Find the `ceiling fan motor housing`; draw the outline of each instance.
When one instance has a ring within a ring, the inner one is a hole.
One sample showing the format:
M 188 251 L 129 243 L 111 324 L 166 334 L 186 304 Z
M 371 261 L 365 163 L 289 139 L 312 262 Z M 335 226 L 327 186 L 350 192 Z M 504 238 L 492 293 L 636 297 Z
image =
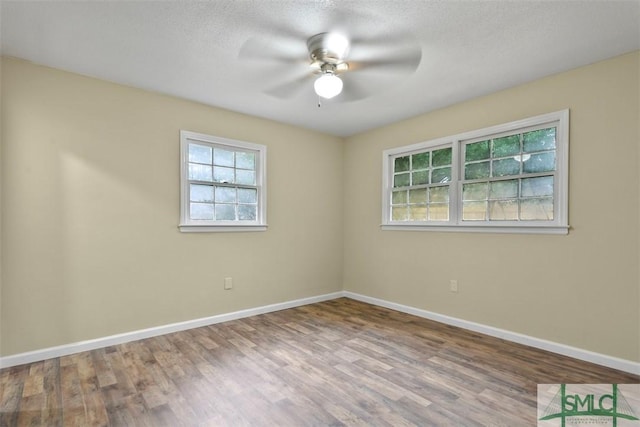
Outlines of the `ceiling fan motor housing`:
M 307 44 L 312 62 L 312 66 L 317 72 L 328 73 L 333 73 L 346 70 L 348 66 L 344 60 L 348 49 L 348 41 L 342 36 L 331 33 L 320 33 L 309 38 Z

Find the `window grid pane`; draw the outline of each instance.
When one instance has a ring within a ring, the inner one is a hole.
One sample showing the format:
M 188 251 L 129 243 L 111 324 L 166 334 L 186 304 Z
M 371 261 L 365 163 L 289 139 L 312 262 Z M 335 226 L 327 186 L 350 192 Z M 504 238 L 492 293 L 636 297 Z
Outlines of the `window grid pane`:
M 212 161 L 212 147 L 203 146 L 198 144 L 189 144 L 189 162 L 193 163 L 208 164 L 210 165 Z
M 391 197 L 390 216 L 392 221 L 447 221 L 449 217 L 449 183 L 452 179 L 452 147 L 446 147 L 400 156 L 393 159 L 393 189 Z
M 235 186 L 230 187 L 198 184 L 190 184 L 190 220 L 245 221 L 255 221 L 257 217 L 258 190 L 254 188 L 247 188 Z
M 197 221 L 256 221 L 258 217 L 258 191 L 256 177 L 256 165 L 257 157 L 255 152 L 235 150 L 227 147 L 208 146 L 202 144 L 188 143 L 188 157 L 189 219 Z
M 553 221 L 554 203 L 553 199 L 556 165 L 556 126 L 471 143 L 463 144 L 464 151 L 462 197 L 462 221 Z

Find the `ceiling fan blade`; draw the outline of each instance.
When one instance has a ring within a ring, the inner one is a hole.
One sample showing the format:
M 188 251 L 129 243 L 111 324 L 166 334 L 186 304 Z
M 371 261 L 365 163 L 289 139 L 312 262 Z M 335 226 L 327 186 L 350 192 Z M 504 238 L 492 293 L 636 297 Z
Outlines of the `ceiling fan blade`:
M 362 71 L 382 72 L 386 73 L 409 74 L 415 71 L 420 64 L 422 57 L 422 48 L 417 44 L 410 44 L 405 46 L 399 46 L 388 48 L 377 46 L 370 46 L 354 45 L 353 51 L 347 59 L 349 66 L 349 72 Z
M 417 44 L 417 39 L 411 33 L 405 32 L 396 32 L 392 33 L 379 34 L 373 35 L 369 34 L 365 37 L 355 37 L 351 39 L 352 44 L 371 47 L 401 48 Z
M 421 51 L 409 52 L 403 55 L 399 55 L 395 57 L 387 57 L 383 59 L 378 59 L 354 61 L 349 61 L 349 72 L 361 71 L 390 72 L 401 74 L 409 74 L 415 71 L 418 67 L 421 61 L 422 55 Z
M 341 94 L 336 97 L 336 100 L 342 102 L 350 102 L 360 100 L 366 98 L 374 93 L 374 90 L 368 90 L 366 86 L 359 80 L 357 76 L 354 76 L 347 74 L 341 76 L 343 83 L 343 89 Z
M 244 42 L 237 56 L 241 59 L 268 61 L 274 61 L 288 63 L 294 63 L 304 61 L 308 56 L 305 42 L 300 40 L 281 38 L 257 38 L 253 37 Z
M 379 94 L 403 82 L 402 77 L 406 77 L 416 70 L 420 62 L 421 56 L 420 52 L 407 55 L 379 60 L 364 61 L 355 63 L 349 63 L 349 71 L 339 75 L 344 83 L 343 89 L 344 97 L 341 98 L 345 102 L 355 101 Z
M 279 84 L 264 91 L 264 93 L 277 98 L 284 99 L 288 99 L 293 97 L 300 93 L 305 87 L 312 88 L 313 86 L 312 82 L 313 80 L 311 74 L 308 73 L 304 75 L 287 82 Z
M 422 47 L 416 38 L 412 34 L 405 32 L 395 32 L 397 33 L 378 34 L 352 39 L 351 44 L 352 47 L 347 59 L 350 66 L 350 70 L 358 70 L 368 68 L 380 68 L 386 71 L 412 72 L 417 68 L 420 63 L 422 56 Z

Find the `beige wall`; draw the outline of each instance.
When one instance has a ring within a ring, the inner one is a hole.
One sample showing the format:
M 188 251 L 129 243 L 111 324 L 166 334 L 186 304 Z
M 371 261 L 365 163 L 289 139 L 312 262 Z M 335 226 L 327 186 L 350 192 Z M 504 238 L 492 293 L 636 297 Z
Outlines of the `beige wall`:
M 345 260 L 344 289 L 459 318 L 634 361 L 640 361 L 639 203 L 639 56 L 637 52 L 463 103 L 350 138 L 345 143 Z M 414 143 L 520 119 L 566 108 L 570 108 L 570 234 L 566 236 L 381 231 L 381 154 L 383 149 Z M 459 294 L 450 293 L 449 279 L 459 280 Z
M 2 60 L 2 209 L 0 355 L 7 355 L 325 293 L 344 289 L 625 359 L 640 361 L 640 190 L 638 168 L 640 162 L 639 53 L 634 53 L 454 106 L 344 140 L 280 124 L 9 59 Z M 563 236 L 380 231 L 381 154 L 386 149 L 563 109 L 571 109 L 570 150 L 570 235 Z M 262 233 L 220 233 L 182 234 L 178 232 L 178 132 L 180 128 L 268 145 L 269 231 Z M 234 276 L 235 287 L 231 292 L 222 289 L 224 276 Z M 449 279 L 459 280 L 459 294 L 448 292 Z
M 338 291 L 342 284 L 342 173 L 343 141 L 337 138 L 168 97 L 34 65 L 18 60 L 4 59 L 2 71 L 2 282 L 1 355 L 13 354 L 269 304 Z M 179 206 L 179 133 L 183 129 L 263 144 L 268 147 L 268 232 L 187 234 L 178 232 Z M 234 277 L 234 290 L 223 291 L 223 277 Z
M 3 275 L 2 270 L 2 204 L 2 160 L 2 122 L 1 118 L 2 102 L 2 67 L 0 64 L 0 356 L 3 354 L 2 349 L 2 300 L 3 290 L 2 279 Z

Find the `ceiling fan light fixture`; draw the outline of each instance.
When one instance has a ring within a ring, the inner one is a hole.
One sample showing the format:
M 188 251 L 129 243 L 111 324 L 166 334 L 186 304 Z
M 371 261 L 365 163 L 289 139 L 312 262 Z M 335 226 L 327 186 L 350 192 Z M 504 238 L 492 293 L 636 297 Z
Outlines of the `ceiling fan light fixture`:
M 336 96 L 342 92 L 343 84 L 342 80 L 339 77 L 332 73 L 324 73 L 315 81 L 314 86 L 315 91 L 317 95 L 321 97 L 326 99 L 330 99 Z

